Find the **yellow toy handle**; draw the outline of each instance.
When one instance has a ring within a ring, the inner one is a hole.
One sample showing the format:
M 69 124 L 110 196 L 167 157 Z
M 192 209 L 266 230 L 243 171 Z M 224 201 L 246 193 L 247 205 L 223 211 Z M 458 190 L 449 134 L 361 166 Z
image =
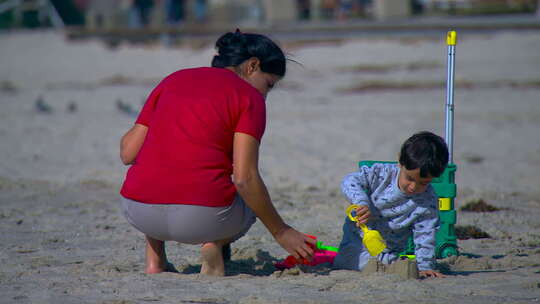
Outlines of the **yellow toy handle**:
M 449 31 L 447 34 L 447 45 L 451 45 L 455 46 L 457 43 L 457 35 L 456 31 Z
M 359 221 L 354 217 L 353 218 L 352 212 L 357 209 L 358 209 L 358 206 L 354 205 L 350 205 L 346 210 L 346 212 L 348 216 L 351 221 L 355 222 Z
M 358 220 L 352 214 L 353 211 L 359 208 L 355 205 L 350 205 L 346 210 L 346 212 L 350 220 L 354 222 L 358 222 Z M 360 224 L 360 227 L 364 233 L 366 233 L 368 229 L 366 225 L 364 224 Z

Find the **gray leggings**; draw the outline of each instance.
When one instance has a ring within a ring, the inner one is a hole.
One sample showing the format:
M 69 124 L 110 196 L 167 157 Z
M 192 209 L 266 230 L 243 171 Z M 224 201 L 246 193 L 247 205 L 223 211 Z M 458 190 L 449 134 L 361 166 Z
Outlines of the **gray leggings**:
M 255 214 L 245 203 L 238 194 L 230 206 L 222 207 L 209 207 L 193 205 L 165 204 L 148 204 L 142 203 L 122 197 L 122 211 L 129 223 L 142 233 L 155 239 L 165 241 L 176 241 L 181 243 L 196 244 L 226 239 L 237 240 L 247 232 L 256 220 Z

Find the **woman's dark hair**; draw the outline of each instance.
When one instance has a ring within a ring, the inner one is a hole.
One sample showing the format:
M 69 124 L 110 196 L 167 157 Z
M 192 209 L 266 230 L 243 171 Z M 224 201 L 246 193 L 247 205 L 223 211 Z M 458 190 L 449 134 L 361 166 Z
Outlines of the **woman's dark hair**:
M 250 58 L 255 57 L 259 59 L 260 63 L 260 67 L 263 72 L 276 75 L 283 77 L 286 72 L 286 58 L 280 47 L 275 43 L 264 35 L 248 33 L 242 33 L 238 30 L 234 33 L 230 32 L 225 34 L 218 39 L 215 46 L 218 53 L 212 60 L 212 67 L 217 67 L 221 68 L 238 66 Z
M 400 152 L 399 163 L 408 170 L 414 170 L 420 167 L 420 176 L 424 178 L 429 176 L 437 178 L 442 174 L 448 163 L 449 158 L 449 154 L 447 146 L 444 140 L 439 136 L 427 131 L 423 131 L 415 134 L 406 140 L 403 144 Z

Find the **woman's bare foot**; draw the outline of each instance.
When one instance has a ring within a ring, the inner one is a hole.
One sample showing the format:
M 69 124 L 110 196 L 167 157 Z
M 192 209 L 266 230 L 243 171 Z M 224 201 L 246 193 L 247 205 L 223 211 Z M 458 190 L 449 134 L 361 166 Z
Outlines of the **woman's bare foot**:
M 146 274 L 156 274 L 161 273 L 166 271 L 166 267 L 161 265 L 155 265 L 153 264 L 151 265 L 147 263 L 145 271 Z
M 145 273 L 150 274 L 155 274 L 167 271 L 169 263 L 168 263 L 165 252 L 165 245 L 163 241 L 157 240 L 150 237 L 146 235 L 146 266 Z
M 147 262 L 145 273 L 150 274 L 155 274 L 164 272 L 168 272 L 179 273 L 179 272 L 174 265 L 168 262 L 167 261 L 164 267 L 161 265 L 149 265 Z
M 222 254 L 221 246 L 214 242 L 204 243 L 201 249 L 202 265 L 200 274 L 215 276 L 225 276 L 225 267 Z

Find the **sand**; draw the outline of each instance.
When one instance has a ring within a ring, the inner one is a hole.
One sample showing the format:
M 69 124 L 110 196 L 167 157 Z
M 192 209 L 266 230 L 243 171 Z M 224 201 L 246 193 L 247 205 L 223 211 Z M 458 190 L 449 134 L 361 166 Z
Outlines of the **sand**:
M 126 170 L 118 158 L 119 137 L 134 123 L 133 114 L 118 109 L 118 102 L 136 112 L 151 89 L 164 75 L 182 68 L 207 65 L 214 51 L 211 47 L 164 48 L 159 45 L 107 47 L 99 41 L 67 42 L 60 32 L 8 32 L 0 35 L 0 271 L 0 303 L 410 303 L 540 303 L 540 53 L 539 32 L 499 32 L 491 34 L 468 34 L 460 36 L 456 59 L 455 161 L 458 166 L 456 181 L 458 185 L 457 209 L 477 198 L 503 210 L 481 213 L 458 211 L 458 226 L 473 225 L 492 237 L 459 241 L 461 256 L 439 260 L 439 267 L 449 275 L 443 279 L 407 280 L 388 273 L 363 274 L 358 272 L 333 270 L 325 266 L 277 272 L 272 263 L 286 257 L 286 252 L 277 245 L 259 222 L 234 247 L 226 278 L 201 277 L 198 246 L 167 243 L 169 259 L 181 273 L 143 274 L 143 237 L 122 218 L 118 206 L 118 191 Z M 374 37 L 319 44 L 290 44 L 287 52 L 302 65 L 291 63 L 287 78 L 268 96 L 268 124 L 261 151 L 261 170 L 277 207 L 287 222 L 305 233 L 316 235 L 328 245 L 338 246 L 346 203 L 339 191 L 339 181 L 363 159 L 394 160 L 402 140 L 418 130 L 430 130 L 443 136 L 446 65 L 446 47 L 442 39 L 415 37 L 400 38 Z M 35 104 L 40 97 L 43 102 L 39 111 Z

